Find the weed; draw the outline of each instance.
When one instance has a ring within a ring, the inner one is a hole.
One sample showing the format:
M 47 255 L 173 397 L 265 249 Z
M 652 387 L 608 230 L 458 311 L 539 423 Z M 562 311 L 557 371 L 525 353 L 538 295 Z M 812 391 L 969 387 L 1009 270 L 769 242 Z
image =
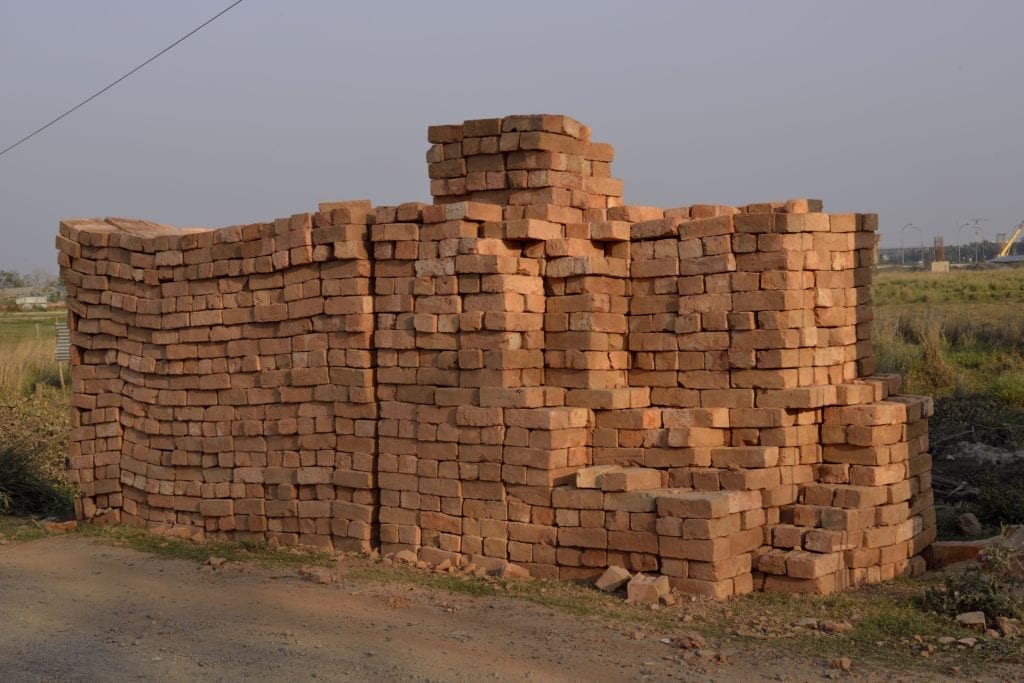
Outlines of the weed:
M 879 641 L 886 641 L 894 639 L 909 639 L 916 635 L 943 635 L 949 632 L 950 626 L 946 620 L 937 620 L 915 608 L 907 605 L 890 604 L 870 611 L 861 619 L 857 621 L 850 637 L 861 645 L 870 647 Z
M 988 393 L 994 397 L 1010 405 L 1024 408 L 1024 370 L 1014 369 L 1001 374 L 993 379 L 990 383 Z
M 979 562 L 968 567 L 963 572 L 947 574 L 942 586 L 929 589 L 920 598 L 921 607 L 936 613 L 953 616 L 963 612 L 982 611 L 990 621 L 997 617 L 1024 618 L 1024 580 L 1019 575 L 1024 558 L 1024 551 L 1012 548 L 1002 540 L 987 547 L 979 558 Z
M 1024 408 L 1024 307 L 1013 304 L 1024 301 L 1024 269 L 987 272 L 959 272 L 946 275 L 930 274 L 879 274 L 873 286 L 874 314 L 872 338 L 876 364 L 880 371 L 900 373 L 904 378 L 904 389 L 909 393 L 921 393 L 938 397 L 957 393 L 990 394 L 1006 404 Z
M 21 542 L 34 540 L 48 536 L 49 534 L 40 524 L 33 519 L 28 517 L 13 516 L 0 514 L 0 537 L 10 541 Z

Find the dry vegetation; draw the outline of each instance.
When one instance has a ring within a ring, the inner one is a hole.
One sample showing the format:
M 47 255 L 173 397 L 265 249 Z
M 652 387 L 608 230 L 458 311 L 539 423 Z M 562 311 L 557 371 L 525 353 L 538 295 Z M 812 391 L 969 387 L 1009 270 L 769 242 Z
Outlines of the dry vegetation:
M 53 315 L 47 313 L 36 337 L 37 320 L 18 314 L 0 314 L 0 513 L 12 511 L 63 516 L 70 514 L 74 492 L 63 474 L 69 428 L 68 393 L 60 388 L 59 369 L 54 358 Z

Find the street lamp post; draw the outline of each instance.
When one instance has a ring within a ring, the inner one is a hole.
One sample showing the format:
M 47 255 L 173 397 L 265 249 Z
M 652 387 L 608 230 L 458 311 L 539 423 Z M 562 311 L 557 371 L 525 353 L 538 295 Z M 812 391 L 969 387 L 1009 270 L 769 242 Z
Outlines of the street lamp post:
M 958 262 L 962 264 L 962 242 L 961 237 L 962 229 L 969 226 L 971 222 L 965 222 L 958 227 L 957 239 L 958 243 Z
M 921 245 L 921 250 L 923 255 L 923 234 L 918 226 L 909 223 L 901 228 L 901 266 L 905 265 L 904 242 L 904 234 L 906 229 L 910 228 L 918 230 L 920 239 L 922 240 Z
M 976 240 L 976 246 L 975 263 L 979 263 L 978 251 L 980 243 L 983 237 L 982 229 L 980 223 L 988 221 L 986 219 L 974 219 L 973 221 Z
M 976 218 L 961 224 L 958 228 L 957 238 L 958 244 L 958 261 L 962 262 L 962 247 L 961 234 L 963 229 L 969 227 L 973 227 L 976 241 L 982 234 L 980 223 L 987 222 L 987 219 L 980 219 Z M 975 263 L 978 259 L 978 246 L 976 243 L 976 252 Z

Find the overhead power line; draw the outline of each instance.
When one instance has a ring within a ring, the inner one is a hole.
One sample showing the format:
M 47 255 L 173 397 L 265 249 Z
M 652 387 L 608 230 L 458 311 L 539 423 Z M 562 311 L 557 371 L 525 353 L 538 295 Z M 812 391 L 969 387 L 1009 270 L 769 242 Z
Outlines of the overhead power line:
M 218 13 L 128 72 L 55 118 L 1 151 L 0 156 L 2 156 L 63 119 L 83 106 L 131 76 L 219 18 L 235 7 L 243 2 L 243 0 L 237 0 Z

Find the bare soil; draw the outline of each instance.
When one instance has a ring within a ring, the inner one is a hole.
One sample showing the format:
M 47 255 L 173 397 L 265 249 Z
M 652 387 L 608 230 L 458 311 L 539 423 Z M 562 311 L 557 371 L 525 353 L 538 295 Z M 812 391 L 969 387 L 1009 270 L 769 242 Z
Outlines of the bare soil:
M 748 642 L 711 642 L 701 653 L 661 642 L 685 634 L 685 604 L 674 608 L 678 632 L 608 619 L 606 615 L 582 616 L 502 595 L 477 597 L 395 581 L 370 580 L 340 561 L 335 583 L 319 584 L 301 579 L 296 569 L 230 564 L 218 571 L 192 561 L 158 557 L 75 534 L 0 546 L 0 681 L 66 680 L 279 680 L 283 679 L 469 681 L 484 680 L 588 681 L 649 680 L 820 680 L 824 677 L 888 680 L 936 679 L 936 672 L 894 675 L 882 666 L 856 662 L 852 672 L 836 672 L 826 661 Z

